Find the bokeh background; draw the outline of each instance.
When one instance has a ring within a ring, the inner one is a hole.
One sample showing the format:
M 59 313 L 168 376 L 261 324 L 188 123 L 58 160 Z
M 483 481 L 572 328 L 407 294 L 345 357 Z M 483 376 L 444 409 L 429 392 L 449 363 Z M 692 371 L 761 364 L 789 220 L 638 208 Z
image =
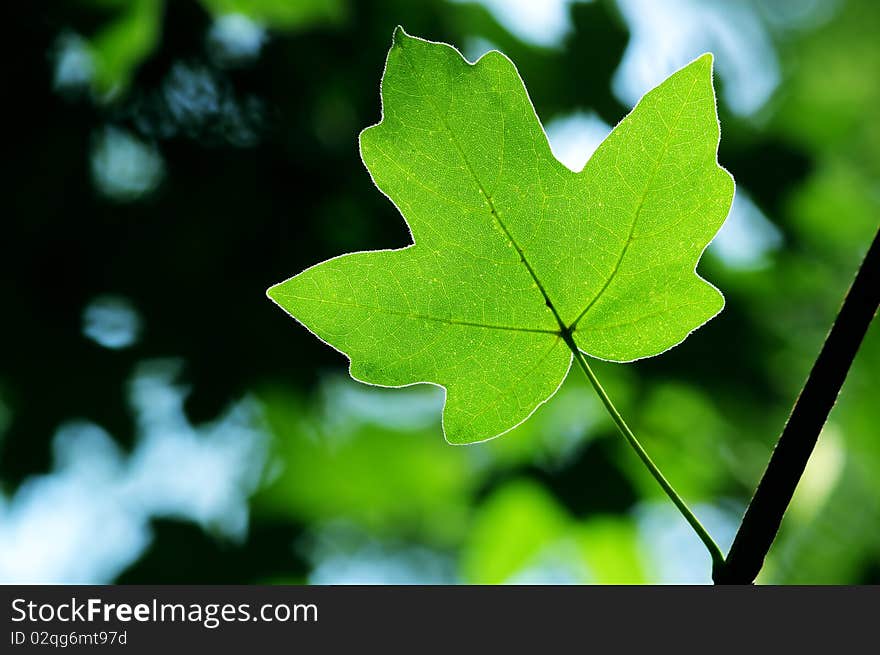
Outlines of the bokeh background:
M 378 85 L 393 28 L 455 44 L 471 59 L 497 47 L 517 63 L 558 157 L 575 170 L 644 92 L 704 50 L 714 51 L 722 131 L 720 159 L 739 183 L 731 216 L 701 262 L 700 272 L 726 293 L 724 313 L 667 354 L 630 365 L 596 364 L 597 372 L 650 453 L 725 549 L 850 281 L 877 227 L 880 205 L 880 3 L 870 1 L 574 0 L 388 1 L 320 0 L 82 0 L 18 4 L 4 76 L 5 209 L 0 240 L 0 581 L 75 583 L 293 583 L 708 582 L 710 562 L 699 542 L 618 435 L 592 392 L 575 370 L 558 395 L 523 426 L 493 442 L 462 448 L 444 444 L 439 424 L 442 392 L 430 386 L 381 391 L 349 380 L 345 358 L 316 340 L 264 297 L 267 286 L 344 251 L 405 246 L 409 235 L 394 207 L 373 187 L 357 153 L 356 134 L 379 118 Z M 775 583 L 879 583 L 880 574 L 880 328 L 874 323 L 825 430 L 759 581 Z

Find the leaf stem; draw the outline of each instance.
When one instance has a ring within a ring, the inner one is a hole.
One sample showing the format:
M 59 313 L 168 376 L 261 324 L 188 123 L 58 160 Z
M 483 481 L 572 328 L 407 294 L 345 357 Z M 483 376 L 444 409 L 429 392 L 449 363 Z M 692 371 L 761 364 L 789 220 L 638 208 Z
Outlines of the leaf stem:
M 626 440 L 667 495 L 672 501 L 696 533 L 711 555 L 713 566 L 713 572 L 721 569 L 724 564 L 724 557 L 721 550 L 699 520 L 675 490 L 652 460 L 619 413 L 569 333 L 562 335 L 583 372 L 589 380 L 621 433 Z

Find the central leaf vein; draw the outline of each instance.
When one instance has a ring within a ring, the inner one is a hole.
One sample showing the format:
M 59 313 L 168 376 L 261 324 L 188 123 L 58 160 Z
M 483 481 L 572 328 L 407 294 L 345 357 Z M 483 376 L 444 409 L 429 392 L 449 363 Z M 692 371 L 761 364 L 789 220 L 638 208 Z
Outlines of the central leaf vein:
M 420 90 L 450 138 L 466 169 L 486 202 L 492 216 L 498 224 L 517 253 L 521 262 L 527 270 L 542 296 L 544 303 L 551 311 L 560 328 L 560 333 L 566 333 L 569 329 L 559 314 L 547 292 L 527 258 L 524 252 L 503 221 L 491 195 L 487 191 L 470 162 L 455 133 L 451 128 L 443 113 L 438 109 L 431 93 L 425 93 L 420 72 L 406 56 L 402 57 L 413 71 Z
M 696 85 L 696 79 L 694 79 L 686 95 L 686 100 L 679 109 L 674 121 L 670 124 L 663 123 L 667 130 L 666 138 L 639 199 L 629 230 L 627 238 L 614 266 L 607 280 L 569 327 L 570 332 L 574 332 L 578 324 L 582 319 L 603 295 L 615 278 L 630 246 L 634 240 L 636 226 L 638 222 L 648 194 L 652 189 L 652 185 L 670 145 L 675 127 L 680 119 L 684 109 L 691 96 Z M 624 182 L 626 182 L 624 174 L 615 167 L 615 169 Z

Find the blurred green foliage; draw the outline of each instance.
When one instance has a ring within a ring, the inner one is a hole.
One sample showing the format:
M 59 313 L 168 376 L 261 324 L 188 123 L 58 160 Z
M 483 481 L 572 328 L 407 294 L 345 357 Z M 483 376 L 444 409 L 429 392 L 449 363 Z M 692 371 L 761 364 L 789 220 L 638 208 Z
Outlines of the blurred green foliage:
M 357 154 L 356 133 L 379 118 L 378 82 L 393 27 L 471 49 L 491 41 L 516 61 L 543 123 L 586 109 L 613 126 L 627 111 L 612 91 L 612 77 L 631 38 L 614 1 L 570 4 L 571 31 L 555 48 L 523 43 L 481 5 L 427 1 L 293 3 L 89 1 L 26 6 L 18 33 L 23 55 L 4 82 L 12 115 L 7 143 L 16 165 L 8 175 L 11 202 L 0 247 L 0 288 L 5 310 L 0 341 L 0 543 L 15 544 L 14 521 L 27 510 L 28 481 L 53 471 L 53 436 L 70 419 L 87 419 L 114 437 L 126 453 L 137 453 L 145 421 L 129 402 L 130 378 L 142 362 L 171 356 L 182 360 L 188 422 L 209 427 L 235 400 L 251 399 L 268 438 L 268 453 L 250 503 L 247 533 L 238 541 L 178 515 L 154 516 L 148 540 L 117 567 L 114 579 L 126 582 L 205 582 L 405 580 L 487 582 L 647 582 L 708 581 L 708 558 L 678 516 L 661 512 L 663 495 L 616 433 L 594 395 L 575 375 L 529 422 L 493 442 L 462 448 L 444 444 L 438 420 L 443 391 L 428 387 L 394 390 L 366 388 L 345 378 L 346 362 L 266 302 L 262 291 L 272 283 L 342 251 L 404 246 L 409 236 L 394 208 L 372 186 Z M 729 540 L 880 217 L 880 128 L 872 118 L 878 99 L 880 3 L 850 0 L 795 28 L 768 27 L 779 57 L 780 84 L 757 115 L 739 116 L 721 103 L 721 162 L 782 237 L 759 266 L 739 266 L 710 247 L 699 270 L 724 291 L 728 305 L 719 317 L 663 356 L 625 366 L 596 362 L 596 373 L 651 455 L 720 541 Z M 759 580 L 782 583 L 867 583 L 880 581 L 880 414 L 880 327 L 871 327 Z M 94 297 L 124 296 L 137 311 L 143 328 L 136 344 L 114 350 L 83 335 L 83 313 Z M 116 198 L 93 176 L 92 156 L 109 127 L 128 137 L 102 174 L 127 175 L 126 161 L 161 161 L 165 175 L 130 186 L 139 192 Z M 220 13 L 251 13 L 249 59 L 232 67 L 206 44 Z M 170 462 L 164 470 L 172 481 L 213 469 Z M 45 523 L 45 543 L 63 543 L 61 524 Z M 89 542 L 97 556 L 109 536 Z
M 92 83 L 99 98 L 109 100 L 126 91 L 139 66 L 150 56 L 162 38 L 162 22 L 165 5 L 165 0 L 80 0 L 86 7 L 90 5 L 108 15 L 106 21 L 87 39 L 87 50 L 94 68 Z M 290 32 L 320 25 L 333 25 L 345 20 L 347 8 L 343 0 L 297 0 L 293 2 L 286 0 L 200 0 L 205 9 L 214 16 L 238 15 L 246 17 L 259 25 L 283 32 Z
M 114 14 L 91 38 L 88 51 L 92 57 L 95 69 L 93 82 L 96 90 L 100 95 L 112 95 L 125 90 L 137 66 L 152 52 L 159 42 L 163 4 L 162 0 L 143 0 L 121 1 L 99 0 L 98 4 L 112 10 Z
M 344 0 L 300 0 L 293 2 L 282 0 L 201 0 L 202 4 L 215 16 L 235 13 L 245 15 L 260 23 L 277 30 L 289 31 L 306 28 L 321 24 L 335 24 L 346 18 L 347 6 Z

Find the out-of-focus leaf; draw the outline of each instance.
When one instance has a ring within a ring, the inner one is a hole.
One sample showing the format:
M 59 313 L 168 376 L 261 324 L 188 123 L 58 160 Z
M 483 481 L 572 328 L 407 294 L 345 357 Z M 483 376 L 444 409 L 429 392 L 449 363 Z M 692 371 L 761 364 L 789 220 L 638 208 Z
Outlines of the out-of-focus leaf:
M 818 164 L 804 185 L 793 192 L 787 208 L 792 225 L 819 251 L 832 245 L 834 254 L 841 263 L 855 262 L 864 253 L 875 231 L 880 210 L 880 122 L 870 119 L 880 102 L 880 84 L 865 83 L 866 76 L 875 80 L 880 74 L 880 49 L 877 45 L 877 35 L 880 30 L 880 4 L 868 2 L 849 2 L 842 5 L 837 16 L 824 28 L 798 42 L 790 55 L 792 72 L 774 122 L 774 128 L 817 153 Z
M 347 4 L 345 0 L 201 0 L 202 4 L 212 13 L 217 16 L 236 13 L 244 15 L 265 26 L 279 30 L 291 31 L 320 24 L 336 24 L 342 21 L 347 13 Z
M 787 210 L 801 237 L 817 248 L 828 249 L 842 261 L 855 262 L 864 254 L 877 226 L 877 217 L 880 213 L 880 188 L 875 177 L 858 161 L 837 155 L 831 155 L 824 158 L 806 184 L 794 191 L 789 201 Z
M 880 48 L 875 44 L 880 30 L 880 3 L 855 1 L 843 3 L 839 12 L 824 29 L 819 30 L 792 44 L 790 59 L 791 75 L 783 89 L 783 102 L 777 113 L 776 128 L 817 149 L 832 149 L 852 140 L 853 136 L 871 134 L 870 142 L 875 150 L 880 144 L 880 127 L 876 121 L 865 119 L 880 103 L 880 85 L 866 82 L 866 76 L 875 80 L 880 72 Z
M 432 436 L 432 429 L 396 429 L 350 420 L 346 426 L 335 424 L 332 429 L 312 412 L 303 409 L 295 395 L 276 391 L 263 394 L 266 417 L 275 443 L 275 466 L 268 473 L 268 483 L 255 501 L 263 511 L 285 515 L 305 521 L 322 522 L 337 519 L 346 519 L 377 532 L 398 531 L 444 541 L 458 537 L 464 528 L 471 491 L 477 479 L 472 473 L 473 467 L 463 452 L 449 448 Z
M 93 85 L 97 93 L 102 97 L 114 96 L 124 91 L 129 84 L 137 68 L 156 47 L 160 34 L 162 13 L 164 4 L 163 0 L 132 0 L 119 5 L 119 13 L 99 30 L 89 41 L 89 51 L 92 56 L 94 67 Z
M 569 525 L 569 518 L 547 491 L 537 484 L 525 480 L 509 483 L 484 502 L 477 515 L 462 553 L 462 576 L 465 582 L 479 584 L 497 584 L 507 582 L 529 566 L 537 564 L 542 550 L 551 546 L 566 533 Z
M 580 548 L 584 562 L 589 571 L 589 582 L 599 584 L 642 584 L 647 582 L 645 567 L 638 543 L 638 532 L 632 521 L 624 517 L 598 517 L 587 521 L 574 527 L 573 534 Z
M 698 389 L 681 384 L 654 383 L 648 392 L 648 396 L 639 407 L 638 433 L 645 448 L 679 493 L 694 501 L 714 497 L 719 490 L 718 486 L 728 479 L 727 459 L 724 455 L 725 442 L 734 440 L 736 434 L 721 416 L 710 398 Z M 632 471 L 632 482 L 642 487 L 644 494 L 662 496 L 662 492 L 653 480 L 646 477 L 639 461 L 632 457 L 625 457 L 625 463 Z
M 517 582 L 610 583 L 626 584 L 644 582 L 645 572 L 639 549 L 636 529 L 632 522 L 622 517 L 594 517 L 581 522 L 575 522 L 543 487 L 527 480 L 516 480 L 501 487 L 480 506 L 462 551 L 461 571 L 464 582 L 480 584 L 494 584 Z

